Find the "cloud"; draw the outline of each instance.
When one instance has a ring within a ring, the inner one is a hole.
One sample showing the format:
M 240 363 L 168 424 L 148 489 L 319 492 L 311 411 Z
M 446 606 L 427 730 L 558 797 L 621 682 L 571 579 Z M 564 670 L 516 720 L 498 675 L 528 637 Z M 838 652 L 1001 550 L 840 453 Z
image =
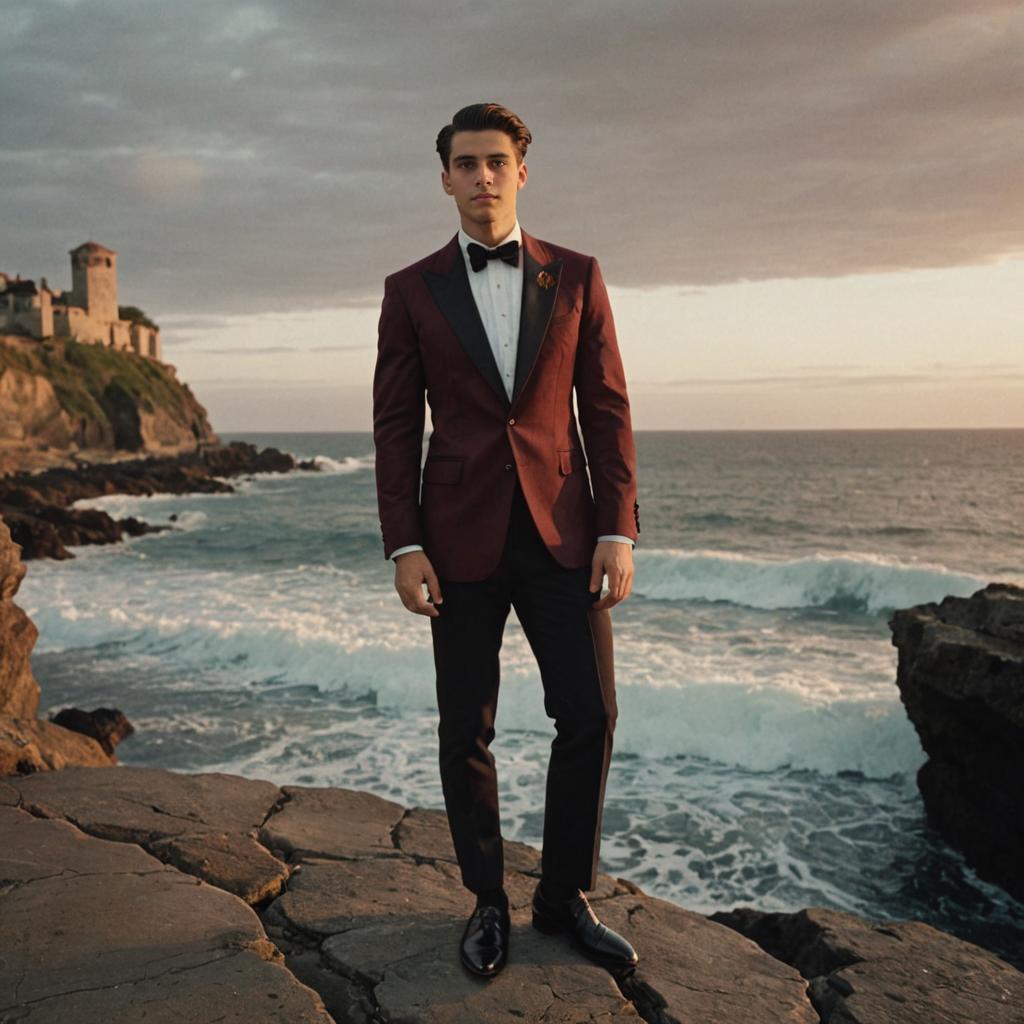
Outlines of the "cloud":
M 176 334 L 182 335 L 194 332 L 203 332 L 220 329 L 230 324 L 230 318 L 210 315 L 204 316 L 176 315 L 172 314 L 161 318 L 161 327 L 165 329 L 172 327 Z
M 148 149 L 134 156 L 126 168 L 125 182 L 143 198 L 156 201 L 197 199 L 205 172 L 198 160 L 152 149 Z
M 742 376 L 708 376 L 656 381 L 634 380 L 630 387 L 636 391 L 677 390 L 734 389 L 751 388 L 761 392 L 776 390 L 804 389 L 808 390 L 886 388 L 925 385 L 1013 384 L 1024 381 L 1024 366 L 1007 364 L 986 364 L 979 366 L 936 364 L 896 371 L 849 366 L 848 372 L 771 374 Z M 821 366 L 818 371 L 832 370 L 839 371 L 847 368 Z
M 1024 9 L 1010 0 L 872 0 L 840 5 L 811 0 L 701 0 L 624 5 L 610 0 L 568 0 L 556 7 L 533 0 L 486 9 L 448 0 L 427 7 L 383 0 L 371 5 L 339 5 L 325 0 L 224 3 L 88 0 L 74 4 L 13 0 L 0 41 L 0 92 L 4 97 L 0 264 L 69 283 L 66 250 L 91 236 L 119 250 L 122 295 L 156 316 L 378 305 L 384 275 L 442 245 L 456 229 L 454 210 L 440 191 L 433 136 L 462 103 L 495 97 L 521 112 L 535 135 L 519 214 L 526 230 L 598 256 L 609 284 L 697 289 L 724 282 L 978 264 L 1024 251 L 1024 112 L 1018 87 L 1024 73 Z
M 246 377 L 240 376 L 203 378 L 197 377 L 191 378 L 189 383 L 194 390 L 201 386 L 204 393 L 211 391 L 233 391 L 239 389 L 273 393 L 286 390 L 307 393 L 318 391 L 328 392 L 337 390 L 337 386 L 326 384 L 322 378 L 302 378 L 270 380 L 262 377 Z
M 353 343 L 313 346 L 276 345 L 260 346 L 236 346 L 214 347 L 187 345 L 175 345 L 175 350 L 188 348 L 190 356 L 197 355 L 220 355 L 243 356 L 273 354 L 285 352 L 344 352 L 368 350 L 375 347 L 369 344 Z
M 304 351 L 296 346 L 288 346 L 274 345 L 276 346 L 242 347 L 209 347 L 197 348 L 189 352 L 190 356 L 199 355 L 220 355 L 243 356 L 273 354 L 285 352 Z

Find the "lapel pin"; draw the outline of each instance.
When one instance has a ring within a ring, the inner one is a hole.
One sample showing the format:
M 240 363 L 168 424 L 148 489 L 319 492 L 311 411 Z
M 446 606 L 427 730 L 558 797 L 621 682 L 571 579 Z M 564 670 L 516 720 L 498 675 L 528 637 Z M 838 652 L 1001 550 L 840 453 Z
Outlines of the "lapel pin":
M 540 271 L 536 278 L 536 282 L 539 287 L 546 290 L 552 287 L 556 282 L 555 277 L 546 271 Z

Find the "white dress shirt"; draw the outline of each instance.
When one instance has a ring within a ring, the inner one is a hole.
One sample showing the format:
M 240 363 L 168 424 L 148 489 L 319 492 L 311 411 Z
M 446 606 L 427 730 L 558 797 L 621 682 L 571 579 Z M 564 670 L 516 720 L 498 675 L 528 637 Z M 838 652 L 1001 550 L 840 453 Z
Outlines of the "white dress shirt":
M 520 242 L 519 264 L 515 267 L 498 259 L 491 259 L 481 271 L 473 271 L 468 254 L 468 244 L 476 242 L 461 228 L 457 234 L 472 293 L 503 383 L 510 402 L 513 394 L 520 322 L 523 282 L 522 232 L 517 219 L 511 231 L 491 249 L 511 240 Z M 633 539 L 618 535 L 598 536 L 598 541 L 616 541 L 633 545 Z M 424 549 L 419 545 L 407 545 L 394 550 L 389 557 L 394 558 L 406 552 Z
M 523 286 L 523 260 L 521 250 L 518 264 L 513 266 L 499 259 L 490 260 L 481 271 L 473 271 L 467 247 L 475 242 L 461 227 L 458 235 L 472 294 L 479 313 L 506 392 L 511 402 L 514 386 Z M 512 230 L 498 245 L 514 240 L 522 244 L 521 229 L 517 220 Z

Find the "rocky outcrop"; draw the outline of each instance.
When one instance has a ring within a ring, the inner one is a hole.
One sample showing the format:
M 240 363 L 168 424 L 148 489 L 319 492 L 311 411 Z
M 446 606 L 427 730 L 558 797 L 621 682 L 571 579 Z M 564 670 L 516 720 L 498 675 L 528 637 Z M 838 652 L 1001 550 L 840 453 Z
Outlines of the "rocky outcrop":
M 233 491 L 232 486 L 221 478 L 250 473 L 320 468 L 312 461 L 296 462 L 293 457 L 274 448 L 258 449 L 242 442 L 166 459 L 151 458 L 67 469 L 57 467 L 38 474 L 18 473 L 0 479 L 0 774 L 61 769 L 73 765 L 116 765 L 115 746 L 134 729 L 118 709 L 63 709 L 47 721 L 38 720 L 39 688 L 31 671 L 30 656 L 38 636 L 35 626 L 13 600 L 26 570 L 22 557 L 73 557 L 65 545 L 112 542 L 128 534 L 169 527 L 144 524 L 132 518 L 115 521 L 102 510 L 76 510 L 68 507 L 79 499 L 114 493 L 141 494 Z
M 90 458 L 109 458 L 118 452 L 170 454 L 194 450 L 217 441 L 206 412 L 186 384 L 178 380 L 173 366 L 133 353 L 56 337 L 40 341 L 12 335 L 0 336 L 0 473 L 69 464 L 75 452 Z
M 19 558 L 19 548 L 12 540 L 5 522 L 0 517 L 0 774 L 58 769 L 73 765 L 101 766 L 116 763 L 113 747 L 132 727 L 120 712 L 103 708 L 96 714 L 68 708 L 53 721 L 36 720 L 40 691 L 31 669 L 30 655 L 38 637 L 36 627 L 13 599 L 27 570 Z
M 646 894 L 627 881 L 602 874 L 590 900 L 603 920 L 630 937 L 642 957 L 638 970 L 615 975 L 587 961 L 561 936 L 542 936 L 530 926 L 529 904 L 539 873 L 539 850 L 507 842 L 506 883 L 513 910 L 509 965 L 489 982 L 468 974 L 458 962 L 457 945 L 473 899 L 462 886 L 444 811 L 405 807 L 366 793 L 327 787 L 283 786 L 220 773 L 191 774 L 121 767 L 0 778 L 0 829 L 13 838 L 0 849 L 0 982 L 0 1019 L 38 1020 L 158 1020 L 335 1021 L 340 1024 L 538 1022 L 611 1022 L 791 1024 L 870 1020 L 872 1024 L 1010 1022 L 1024 998 L 1024 974 L 977 948 L 918 923 L 878 924 L 814 908 L 798 926 L 755 927 L 754 911 L 708 918 Z M 90 920 L 89 929 L 64 930 L 63 921 Z
M 0 715 L 0 773 L 50 772 L 77 766 L 103 767 L 116 763 L 116 757 L 107 754 L 96 740 L 42 719 Z
M 34 717 L 37 711 L 40 691 L 31 669 L 30 654 L 39 636 L 36 627 L 25 613 L 13 600 L 27 569 L 20 559 L 20 549 L 12 540 L 7 524 L 0 518 L 0 714 L 28 718 Z
M 52 716 L 50 721 L 68 730 L 91 737 L 96 740 L 108 755 L 113 756 L 115 746 L 134 732 L 134 728 L 123 713 L 116 709 L 102 707 L 89 712 L 74 707 L 62 709 Z
M 871 922 L 841 911 L 814 907 L 794 913 L 767 913 L 745 909 L 713 914 L 712 918 L 745 934 L 771 955 L 796 968 L 809 981 L 809 996 L 823 1024 L 893 1024 L 904 1020 L 972 1024 L 1016 1024 L 1024 1018 L 1024 974 L 980 948 L 919 922 Z
M 897 682 L 902 700 L 928 757 L 917 778 L 930 823 L 951 843 L 961 849 L 978 874 L 1001 885 L 1019 899 L 1024 899 L 1024 588 L 993 583 L 969 598 L 948 597 L 939 604 L 925 604 L 895 613 L 890 623 L 899 653 Z
M 67 547 L 78 545 L 112 543 L 129 536 L 169 529 L 166 525 L 144 523 L 132 517 L 115 520 L 101 509 L 75 509 L 70 507 L 75 501 L 111 494 L 147 495 L 157 493 L 231 493 L 235 489 L 222 478 L 247 474 L 319 469 L 313 460 L 299 461 L 275 448 L 259 449 L 242 441 L 233 443 L 171 457 L 124 460 L 113 463 L 82 464 L 73 469 L 56 467 L 39 473 L 17 473 L 0 478 L 0 514 L 6 519 L 25 560 L 45 557 L 63 559 L 74 557 Z

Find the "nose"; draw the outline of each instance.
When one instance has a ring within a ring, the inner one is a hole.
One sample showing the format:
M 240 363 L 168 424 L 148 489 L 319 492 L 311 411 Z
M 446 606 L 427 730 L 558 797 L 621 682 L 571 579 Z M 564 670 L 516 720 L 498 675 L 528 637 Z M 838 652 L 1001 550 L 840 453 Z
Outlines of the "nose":
M 493 172 L 489 167 L 483 166 L 478 173 L 477 180 L 478 187 L 486 187 L 490 185 L 493 180 Z

